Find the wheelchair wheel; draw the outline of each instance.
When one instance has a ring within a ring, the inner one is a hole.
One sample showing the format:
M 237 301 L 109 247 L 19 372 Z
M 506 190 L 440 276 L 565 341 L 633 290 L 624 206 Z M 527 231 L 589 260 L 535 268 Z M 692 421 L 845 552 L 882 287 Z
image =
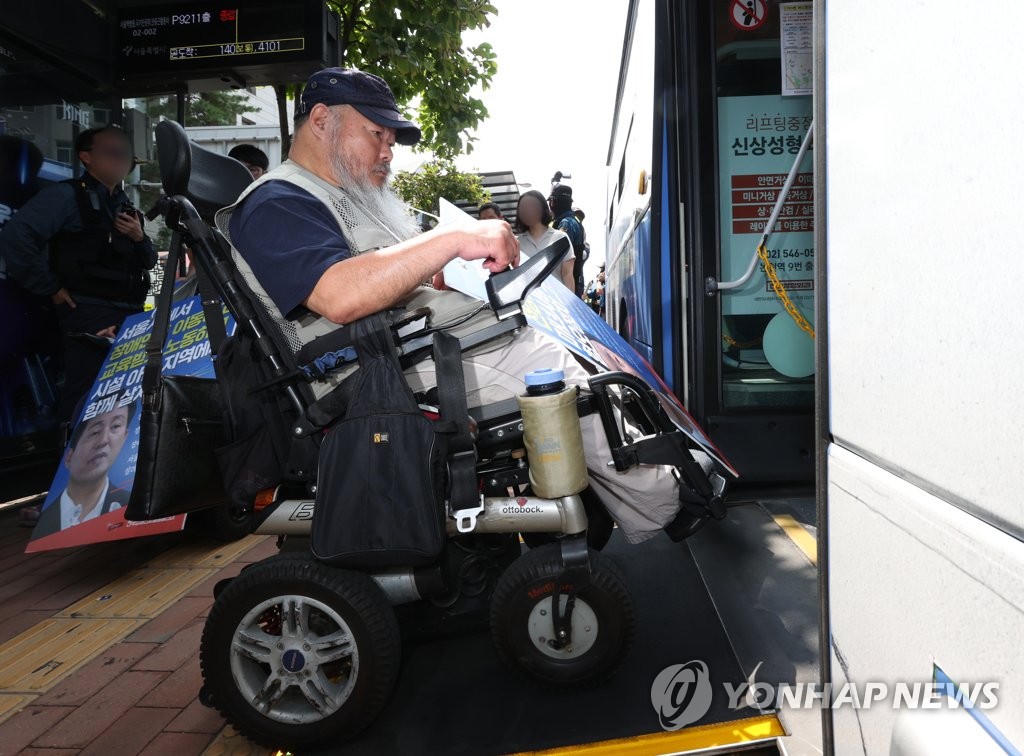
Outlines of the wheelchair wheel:
M 588 487 L 580 495 L 583 501 L 588 520 L 587 537 L 588 547 L 600 551 L 606 546 L 611 537 L 615 523 L 594 491 Z M 529 548 L 534 549 L 547 544 L 557 542 L 557 537 L 548 533 L 521 533 L 523 541 Z
M 635 623 L 635 612 L 632 600 L 620 571 L 609 559 L 591 550 L 590 559 L 592 568 L 590 583 L 578 589 L 572 616 L 572 632 L 570 644 L 560 649 L 553 647 L 552 597 L 554 582 L 563 572 L 560 545 L 548 544 L 529 551 L 512 565 L 501 577 L 492 598 L 490 620 L 492 636 L 499 658 L 512 669 L 553 687 L 585 687 L 599 684 L 612 675 L 631 646 Z M 559 604 L 564 610 L 568 597 L 562 592 Z M 568 590 L 572 584 L 562 582 L 563 590 Z
M 327 742 L 338 743 L 353 736 L 370 724 L 386 703 L 398 676 L 401 646 L 398 624 L 385 595 L 369 576 L 320 564 L 307 555 L 278 555 L 245 570 L 221 591 L 207 619 L 201 642 L 200 660 L 204 683 L 203 695 L 241 734 L 256 742 L 283 749 L 306 748 Z

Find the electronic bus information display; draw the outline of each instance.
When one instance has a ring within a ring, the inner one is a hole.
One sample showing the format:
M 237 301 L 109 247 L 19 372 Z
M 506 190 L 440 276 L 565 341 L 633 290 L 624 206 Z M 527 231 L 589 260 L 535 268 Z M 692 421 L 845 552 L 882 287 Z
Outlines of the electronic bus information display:
M 323 56 L 323 0 L 229 0 L 225 2 L 190 2 L 120 9 L 118 24 L 118 52 L 122 74 L 127 78 L 183 74 L 213 70 L 230 70 L 307 61 L 319 62 Z

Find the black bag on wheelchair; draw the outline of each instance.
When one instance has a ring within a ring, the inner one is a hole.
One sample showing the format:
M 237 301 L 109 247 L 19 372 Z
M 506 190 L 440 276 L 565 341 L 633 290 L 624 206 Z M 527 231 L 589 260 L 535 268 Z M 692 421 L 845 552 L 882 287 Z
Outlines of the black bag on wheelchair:
M 225 496 L 213 451 L 225 441 L 221 404 L 221 388 L 217 381 L 197 377 L 163 374 L 163 350 L 167 335 L 174 294 L 174 277 L 180 250 L 172 246 L 146 351 L 147 359 L 142 382 L 143 393 L 137 469 L 125 515 L 127 520 L 149 520 L 190 512 L 223 504 Z M 220 302 L 204 303 L 204 313 L 212 342 L 224 333 Z
M 415 566 L 432 562 L 441 554 L 445 540 L 443 519 L 444 477 L 447 444 L 445 436 L 437 432 L 439 425 L 422 414 L 403 374 L 386 319 L 374 315 L 349 325 L 361 368 L 348 379 L 355 382 L 345 416 L 328 430 L 320 447 L 316 500 L 311 535 L 312 552 L 319 559 L 339 566 L 358 568 Z
M 216 381 L 197 377 L 169 375 L 160 377 L 157 386 L 148 395 L 141 414 L 137 472 L 126 512 L 126 520 L 150 520 L 223 504 L 224 498 L 219 471 L 212 451 L 222 443 L 224 434 L 220 400 L 220 387 Z
M 240 330 L 226 340 L 219 351 L 216 366 L 218 380 L 225 389 L 223 393 L 223 410 L 229 431 L 227 443 L 215 450 L 225 489 L 231 502 L 240 507 L 249 508 L 259 492 L 272 488 L 285 481 L 311 481 L 315 478 L 317 446 L 311 438 L 297 439 L 291 431 L 295 412 L 280 391 L 258 389 L 275 378 L 273 371 L 256 348 L 253 339 Z

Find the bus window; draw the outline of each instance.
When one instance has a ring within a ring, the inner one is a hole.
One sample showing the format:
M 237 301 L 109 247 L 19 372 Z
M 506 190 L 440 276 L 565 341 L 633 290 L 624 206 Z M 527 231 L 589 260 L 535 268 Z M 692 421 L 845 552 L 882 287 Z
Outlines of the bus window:
M 775 0 L 721 0 L 715 3 L 718 166 L 718 210 L 720 249 L 720 281 L 737 281 L 748 269 L 770 215 L 811 122 L 812 96 L 784 94 L 780 47 L 780 3 Z M 720 291 L 723 407 L 790 407 L 811 406 L 814 394 L 814 341 L 787 311 L 758 261 L 754 274 L 745 285 Z M 809 323 L 813 321 L 814 275 L 812 156 L 808 153 L 803 160 L 766 251 L 791 302 Z

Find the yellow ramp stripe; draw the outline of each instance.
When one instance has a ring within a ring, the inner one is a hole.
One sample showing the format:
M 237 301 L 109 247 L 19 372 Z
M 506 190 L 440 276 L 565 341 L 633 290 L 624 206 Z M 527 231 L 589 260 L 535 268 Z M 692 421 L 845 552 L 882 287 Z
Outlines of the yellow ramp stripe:
M 771 514 L 773 519 L 794 543 L 807 557 L 813 565 L 817 566 L 817 546 L 815 538 L 798 522 L 789 514 Z
M 786 732 L 775 715 L 768 715 L 743 719 L 725 723 L 689 728 L 675 732 L 666 732 L 540 751 L 524 752 L 517 756 L 561 755 L 586 756 L 658 756 L 686 751 L 739 744 L 785 736 Z

